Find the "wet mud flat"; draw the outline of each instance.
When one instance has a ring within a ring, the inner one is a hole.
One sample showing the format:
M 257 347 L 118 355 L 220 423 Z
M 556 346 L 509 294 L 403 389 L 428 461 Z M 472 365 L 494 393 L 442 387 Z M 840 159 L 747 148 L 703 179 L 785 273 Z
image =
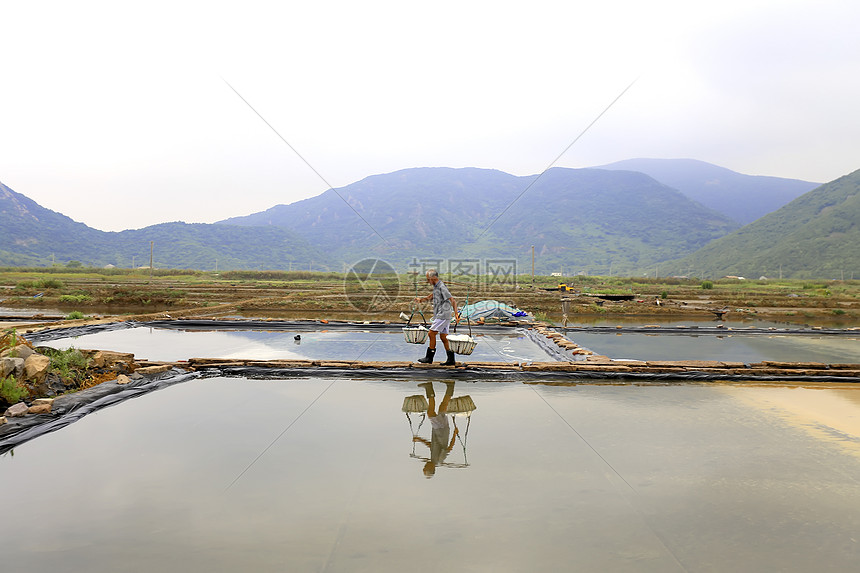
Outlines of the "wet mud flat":
M 453 448 L 432 462 L 432 427 L 423 410 L 404 411 L 412 396 L 428 396 L 425 380 L 402 377 L 329 376 L 318 370 L 303 377 L 257 379 L 247 376 L 199 376 L 93 413 L 69 427 L 24 444 L 0 458 L 0 480 L 12 492 L 4 511 L 16 518 L 0 539 L 5 566 L 14 571 L 233 571 L 237 570 L 436 571 L 444 562 L 461 570 L 754 571 L 853 570 L 859 557 L 856 532 L 860 524 L 860 393 L 851 386 L 773 387 L 721 384 L 628 384 L 559 386 L 490 379 L 477 381 L 431 379 L 436 409 L 445 395 L 470 397 L 474 409 L 446 414 Z M 428 461 L 436 465 L 431 478 L 426 471 Z

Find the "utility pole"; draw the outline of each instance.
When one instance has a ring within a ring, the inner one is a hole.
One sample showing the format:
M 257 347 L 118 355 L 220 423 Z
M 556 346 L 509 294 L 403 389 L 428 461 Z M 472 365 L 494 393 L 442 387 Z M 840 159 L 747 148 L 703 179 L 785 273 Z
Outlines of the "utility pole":
M 532 286 L 534 286 L 535 280 L 535 246 L 533 245 L 531 246 L 532 266 L 531 272 L 532 282 Z
M 153 257 L 154 245 L 154 241 L 150 241 L 151 245 L 150 256 L 150 280 L 152 279 L 153 269 Z
M 215 262 L 215 271 L 217 274 L 218 270 L 218 260 L 216 257 Z
M 132 270 L 136 269 L 135 268 L 135 255 L 133 255 L 132 258 Z

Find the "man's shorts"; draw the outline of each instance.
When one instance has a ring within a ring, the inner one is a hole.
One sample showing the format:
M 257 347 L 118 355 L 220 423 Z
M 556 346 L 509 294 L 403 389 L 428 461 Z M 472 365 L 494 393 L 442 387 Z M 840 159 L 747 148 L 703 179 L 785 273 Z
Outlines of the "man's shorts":
M 437 332 L 442 333 L 448 334 L 451 320 L 449 319 L 434 319 L 430 326 L 429 330 Z

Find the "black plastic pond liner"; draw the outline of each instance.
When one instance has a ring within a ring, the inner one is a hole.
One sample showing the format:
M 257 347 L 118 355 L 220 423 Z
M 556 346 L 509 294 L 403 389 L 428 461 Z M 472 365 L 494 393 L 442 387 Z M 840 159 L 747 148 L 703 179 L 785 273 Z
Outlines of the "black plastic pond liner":
M 115 381 L 105 382 L 87 390 L 62 396 L 54 400 L 51 414 L 31 415 L 9 419 L 7 424 L 0 426 L 0 455 L 27 441 L 62 428 L 95 411 L 144 394 L 198 377 L 198 373 L 191 373 L 177 369 L 153 377 L 148 377 L 132 381 L 124 385 L 119 385 Z
M 627 373 L 591 371 L 526 371 L 516 370 L 441 368 L 402 368 L 368 369 L 316 367 L 310 368 L 271 368 L 256 366 L 226 366 L 202 368 L 198 371 L 204 378 L 220 376 L 258 379 L 325 378 L 362 379 L 378 379 L 383 378 L 409 380 L 415 379 L 486 380 L 542 384 L 560 384 L 597 382 L 602 383 L 607 381 L 623 384 L 629 383 L 712 382 L 727 381 L 756 383 L 761 382 L 807 382 L 860 383 L 860 378 L 833 376 L 762 376 L 719 374 L 706 372 L 640 373 L 633 372 Z

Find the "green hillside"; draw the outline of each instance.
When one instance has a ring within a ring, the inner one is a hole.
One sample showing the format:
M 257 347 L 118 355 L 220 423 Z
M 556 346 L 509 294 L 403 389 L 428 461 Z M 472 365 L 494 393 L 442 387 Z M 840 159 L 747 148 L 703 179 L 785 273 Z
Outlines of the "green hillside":
M 313 198 L 287 205 L 280 205 L 263 212 L 223 221 L 235 225 L 266 225 L 288 228 L 346 263 L 370 256 L 382 257 L 403 269 L 414 259 L 501 258 L 519 260 L 520 270 L 530 269 L 531 245 L 535 245 L 538 256 L 536 271 L 549 273 L 563 266 L 574 271 L 603 272 L 636 272 L 654 263 L 688 253 L 738 227 L 729 218 L 692 201 L 676 191 L 640 173 L 587 169 L 551 169 L 531 187 L 537 176 L 516 177 L 499 171 L 482 169 L 420 168 L 373 176 L 339 189 Z
M 328 256 L 288 230 L 277 228 L 252 229 L 245 227 L 206 224 L 166 223 L 141 229 L 118 232 L 101 232 L 46 208 L 0 183 L 0 262 L 4 265 L 49 265 L 53 263 L 62 265 L 74 260 L 89 266 L 104 266 L 110 264 L 121 267 L 149 265 L 150 241 L 154 242 L 154 264 L 158 267 L 182 268 L 206 270 L 218 269 L 270 269 L 307 268 L 314 263 L 319 268 L 328 268 L 332 263 Z
M 714 241 L 691 255 L 670 265 L 677 274 L 692 274 L 711 277 L 729 275 L 735 275 L 750 278 L 782 276 L 800 278 L 841 278 L 860 277 L 860 214 L 860 169 L 834 181 L 821 186 L 798 198 L 782 208 L 727 236 Z

